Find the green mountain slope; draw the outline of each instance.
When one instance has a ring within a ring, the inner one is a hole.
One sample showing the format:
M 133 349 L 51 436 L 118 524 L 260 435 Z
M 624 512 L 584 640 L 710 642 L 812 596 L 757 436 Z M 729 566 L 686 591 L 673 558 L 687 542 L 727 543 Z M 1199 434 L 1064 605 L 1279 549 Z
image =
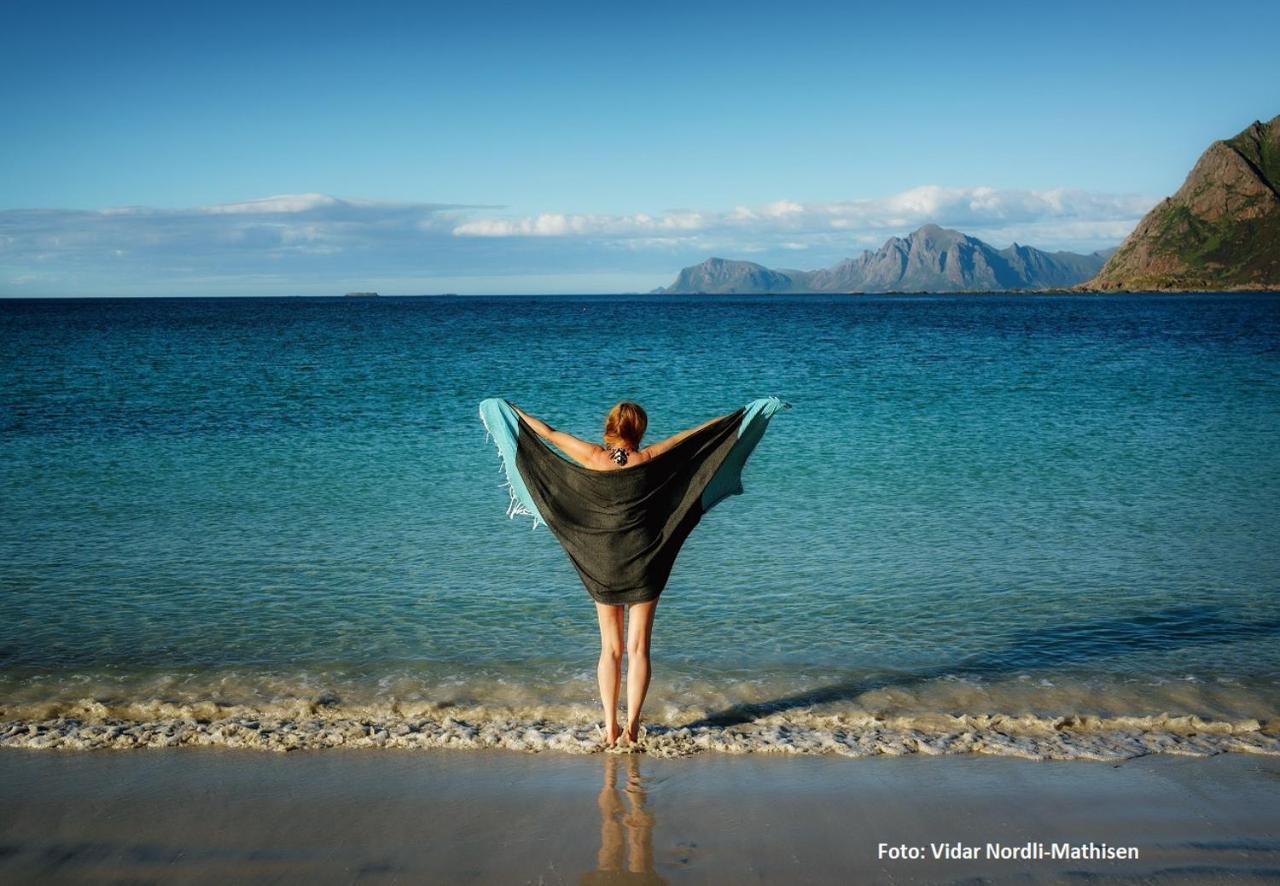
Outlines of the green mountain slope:
M 1266 123 L 1256 122 L 1232 139 L 1215 142 L 1203 153 L 1178 192 L 1150 211 L 1096 276 L 1082 287 L 1090 290 L 1280 288 L 1280 115 Z

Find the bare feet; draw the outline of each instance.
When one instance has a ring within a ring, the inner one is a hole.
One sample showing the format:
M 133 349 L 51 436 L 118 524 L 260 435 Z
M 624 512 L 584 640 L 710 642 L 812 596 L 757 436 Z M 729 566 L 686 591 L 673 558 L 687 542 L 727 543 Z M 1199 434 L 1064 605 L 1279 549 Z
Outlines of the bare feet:
M 630 744 L 636 744 L 639 739 L 639 733 L 640 725 L 638 721 L 634 723 L 628 723 L 625 734 L 627 743 Z
M 618 746 L 618 740 L 622 731 L 620 726 L 615 723 L 610 726 L 606 726 L 606 731 L 605 748 L 614 748 Z

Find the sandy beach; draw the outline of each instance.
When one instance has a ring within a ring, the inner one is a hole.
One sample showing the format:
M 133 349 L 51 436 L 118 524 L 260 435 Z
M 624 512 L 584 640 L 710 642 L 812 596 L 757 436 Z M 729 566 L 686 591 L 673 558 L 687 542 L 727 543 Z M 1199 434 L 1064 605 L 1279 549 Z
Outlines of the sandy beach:
M 843 758 L 758 755 L 657 759 L 638 754 L 566 755 L 503 752 L 321 751 L 283 755 L 204 748 L 100 752 L 0 751 L 0 881 L 75 883 L 373 882 L 400 883 L 897 883 L 1101 881 L 1159 883 L 1276 882 L 1280 866 L 1280 759 L 1240 754 L 1193 758 L 1159 755 L 1123 762 L 1037 762 L 980 756 Z M 1053 858 L 1057 846 L 1078 857 Z

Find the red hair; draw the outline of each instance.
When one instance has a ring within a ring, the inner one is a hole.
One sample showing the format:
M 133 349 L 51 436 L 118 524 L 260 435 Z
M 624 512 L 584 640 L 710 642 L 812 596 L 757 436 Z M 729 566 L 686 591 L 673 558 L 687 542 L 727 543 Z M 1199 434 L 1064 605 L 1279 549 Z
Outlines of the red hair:
M 615 441 L 638 445 L 647 427 L 647 413 L 638 403 L 623 400 L 612 407 L 606 418 L 604 432 L 605 443 L 609 444 Z

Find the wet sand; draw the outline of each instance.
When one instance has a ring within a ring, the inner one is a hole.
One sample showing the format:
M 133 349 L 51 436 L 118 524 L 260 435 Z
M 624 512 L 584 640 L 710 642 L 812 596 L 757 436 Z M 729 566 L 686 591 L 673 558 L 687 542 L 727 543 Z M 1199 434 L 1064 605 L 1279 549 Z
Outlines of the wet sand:
M 313 883 L 891 883 L 1112 881 L 1153 883 L 1274 882 L 1280 879 L 1280 758 L 1239 754 L 1197 758 L 1157 755 L 1124 762 L 1040 762 L 982 756 L 845 758 L 830 756 L 745 755 L 658 759 L 639 754 L 528 754 L 500 751 L 316 751 L 282 755 L 215 748 L 177 748 L 93 753 L 0 749 L 0 883 L 302 882 Z M 1137 848 L 1138 859 L 988 859 L 986 843 L 1023 846 L 1090 843 Z M 971 846 L 978 859 L 932 859 L 934 843 Z M 881 844 L 921 848 L 921 860 L 879 858 Z

